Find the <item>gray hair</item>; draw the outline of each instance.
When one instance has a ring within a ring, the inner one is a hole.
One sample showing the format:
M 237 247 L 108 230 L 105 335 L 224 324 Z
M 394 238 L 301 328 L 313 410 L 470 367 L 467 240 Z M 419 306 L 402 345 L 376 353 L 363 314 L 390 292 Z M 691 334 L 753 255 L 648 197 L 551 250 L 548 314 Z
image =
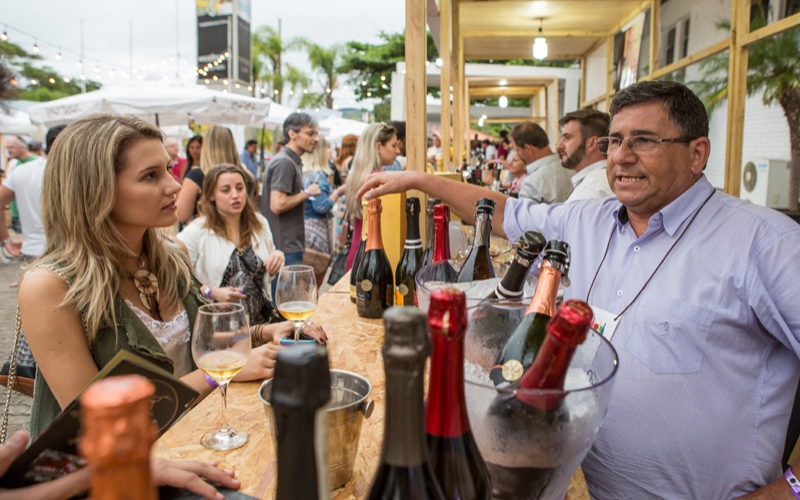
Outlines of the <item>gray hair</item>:
M 678 129 L 680 136 L 694 139 L 708 136 L 709 128 L 709 123 L 707 111 L 701 100 L 686 86 L 678 82 L 654 80 L 636 83 L 616 93 L 611 104 L 610 113 L 612 121 L 616 113 L 625 107 L 643 104 L 656 101 L 661 101 L 670 123 Z
M 292 113 L 285 119 L 283 126 L 283 132 L 284 140 L 287 144 L 291 140 L 289 136 L 289 131 L 293 131 L 298 134 L 303 127 L 307 127 L 318 128 L 318 124 L 315 118 L 305 113 Z

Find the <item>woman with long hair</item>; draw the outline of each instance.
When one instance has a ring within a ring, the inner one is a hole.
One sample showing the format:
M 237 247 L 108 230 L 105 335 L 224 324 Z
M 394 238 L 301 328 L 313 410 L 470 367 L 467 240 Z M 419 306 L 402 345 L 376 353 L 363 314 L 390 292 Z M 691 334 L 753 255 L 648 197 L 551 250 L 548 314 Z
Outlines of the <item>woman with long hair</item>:
M 301 158 L 303 164 L 304 184 L 305 188 L 315 183 L 319 186 L 321 193 L 304 201 L 305 248 L 325 253 L 332 253 L 332 247 L 330 243 L 330 229 L 329 222 L 334 204 L 342 195 L 345 190 L 344 186 L 333 189 L 327 178 L 331 173 L 328 167 L 327 155 L 328 151 L 328 144 L 324 137 L 320 137 L 314 150 L 310 153 L 304 153 Z
M 355 152 L 358 141 L 358 136 L 354 134 L 348 134 L 343 137 L 341 146 L 338 151 L 335 161 L 336 172 L 340 180 L 339 184 L 334 181 L 335 187 L 337 187 L 345 183 L 349 170 L 350 163 Z
M 205 302 L 185 254 L 158 230 L 176 223 L 176 200 L 180 187 L 168 171 L 169 158 L 162 143 L 161 130 L 132 116 L 93 115 L 69 125 L 54 144 L 45 173 L 42 191 L 42 216 L 46 237 L 45 253 L 30 267 L 19 287 L 19 302 L 22 324 L 37 363 L 34 399 L 31 414 L 31 435 L 36 436 L 76 397 L 96 374 L 121 350 L 128 351 L 173 374 L 205 397 L 213 388 L 191 359 L 191 329 L 199 307 Z M 271 376 L 278 348 L 271 343 L 253 349 L 248 365 L 236 376 L 239 381 L 258 380 Z M 271 338 L 258 338 L 262 332 L 257 326 L 251 329 L 254 340 L 267 343 Z
M 369 125 L 361 135 L 353 157 L 352 167 L 346 186 L 346 207 L 347 213 L 353 226 L 353 235 L 345 269 L 349 270 L 352 266 L 360 240 L 362 221 L 362 214 L 360 200 L 355 195 L 373 172 L 380 172 L 383 166 L 392 165 L 397 156 L 397 141 L 395 129 L 382 123 Z
M 185 178 L 187 173 L 193 168 L 199 168 L 202 151 L 203 138 L 199 135 L 195 135 L 189 139 L 186 146 L 185 155 L 187 162 L 182 177 Z
M 204 177 L 209 170 L 217 165 L 225 163 L 232 164 L 243 168 L 232 133 L 227 127 L 219 126 L 213 126 L 205 136 L 200 158 L 200 167 L 189 171 L 183 181 L 177 204 L 179 221 L 185 223 L 197 214 L 197 207 L 202 191 Z M 248 180 L 248 193 L 254 189 L 255 181 L 249 173 L 245 176 Z

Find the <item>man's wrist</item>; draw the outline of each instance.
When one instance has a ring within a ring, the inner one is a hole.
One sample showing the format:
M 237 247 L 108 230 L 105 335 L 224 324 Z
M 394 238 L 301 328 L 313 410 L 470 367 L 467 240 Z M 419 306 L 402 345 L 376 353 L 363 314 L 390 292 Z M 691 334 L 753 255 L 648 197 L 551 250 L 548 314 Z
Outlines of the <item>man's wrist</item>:
M 204 290 L 202 291 L 202 295 L 207 299 L 211 299 L 212 288 L 209 284 L 209 286 L 206 286 Z
M 789 485 L 791 491 L 795 499 L 800 500 L 800 481 L 794 474 L 790 465 L 785 471 L 784 476 Z
M 311 192 L 307 189 L 304 189 L 301 191 L 309 197 L 313 197 L 312 196 Z

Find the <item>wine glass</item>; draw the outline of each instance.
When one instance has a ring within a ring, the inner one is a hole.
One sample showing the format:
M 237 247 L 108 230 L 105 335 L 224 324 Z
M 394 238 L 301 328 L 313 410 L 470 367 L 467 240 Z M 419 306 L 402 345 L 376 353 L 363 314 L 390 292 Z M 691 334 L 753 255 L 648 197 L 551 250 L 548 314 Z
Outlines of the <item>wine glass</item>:
M 316 311 L 318 297 L 315 273 L 311 266 L 300 265 L 284 266 L 280 271 L 276 288 L 276 295 L 275 300 L 277 308 L 284 317 L 293 322 L 295 328 L 294 337 L 296 343 L 299 339 L 302 324 Z
M 218 383 L 222 397 L 222 429 L 209 432 L 202 437 L 201 444 L 208 448 L 216 450 L 230 450 L 244 445 L 248 439 L 247 433 L 231 429 L 228 422 L 227 407 L 227 387 L 232 378 L 243 369 L 251 354 L 251 339 L 245 309 L 241 304 L 229 303 L 216 303 L 200 307 L 196 316 L 191 346 L 193 359 L 199 368 Z

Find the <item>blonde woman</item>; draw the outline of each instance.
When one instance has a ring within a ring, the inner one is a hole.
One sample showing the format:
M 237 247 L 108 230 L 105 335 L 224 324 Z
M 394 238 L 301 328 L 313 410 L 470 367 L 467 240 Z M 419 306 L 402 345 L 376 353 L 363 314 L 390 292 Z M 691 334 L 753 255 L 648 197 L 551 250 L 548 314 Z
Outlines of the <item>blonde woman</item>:
M 198 283 L 184 254 L 157 229 L 176 224 L 176 200 L 180 187 L 168 171 L 169 158 L 163 146 L 161 130 L 132 116 L 91 115 L 68 126 L 57 139 L 49 157 L 42 188 L 42 216 L 46 239 L 45 251 L 31 267 L 19 286 L 19 304 L 23 326 L 37 365 L 30 431 L 36 437 L 121 349 L 133 353 L 171 373 L 205 397 L 212 391 L 213 385 L 193 363 L 190 346 L 192 326 L 198 309 L 204 302 Z M 259 380 L 272 375 L 277 349 L 270 344 L 253 349 L 250 360 L 237 380 Z
M 373 172 L 380 172 L 382 167 L 392 165 L 397 157 L 397 141 L 395 129 L 383 123 L 369 125 L 362 134 L 358 142 L 353 159 L 353 164 L 346 186 L 346 207 L 348 215 L 353 226 L 353 235 L 346 265 L 347 271 L 351 268 L 359 245 L 362 222 L 362 216 L 360 200 L 355 195 Z
M 206 134 L 203 140 L 199 168 L 194 168 L 188 171 L 183 181 L 181 190 L 177 203 L 178 218 L 180 222 L 187 222 L 196 215 L 198 202 L 202 193 L 203 180 L 208 171 L 215 166 L 224 163 L 242 166 L 233 136 L 229 128 L 214 125 Z M 255 180 L 248 172 L 248 191 L 252 192 L 255 185 Z
M 301 158 L 303 163 L 304 189 L 316 183 L 320 189 L 320 194 L 308 199 L 304 203 L 305 243 L 305 248 L 331 254 L 329 221 L 334 203 L 340 198 L 345 191 L 345 185 L 333 189 L 328 179 L 331 172 L 328 166 L 328 144 L 324 137 L 320 137 L 312 153 L 304 153 Z

